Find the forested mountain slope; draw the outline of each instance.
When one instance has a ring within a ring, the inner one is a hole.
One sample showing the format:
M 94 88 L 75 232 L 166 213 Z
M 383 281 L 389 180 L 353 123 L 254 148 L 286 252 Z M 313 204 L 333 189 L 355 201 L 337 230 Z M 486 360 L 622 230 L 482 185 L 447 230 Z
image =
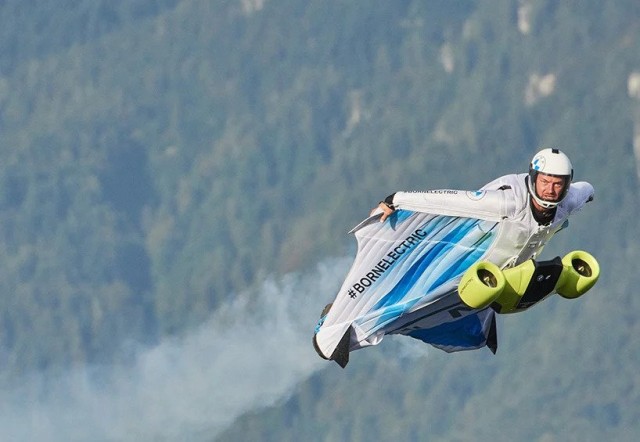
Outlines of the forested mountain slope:
M 24 371 L 63 370 L 70 366 L 127 360 L 126 342 L 155 343 L 205 322 L 217 308 L 261 285 L 267 276 L 313 271 L 318 262 L 353 252 L 352 239 L 345 234 L 377 201 L 395 190 L 445 187 L 476 188 L 500 174 L 524 170 L 538 146 L 554 145 L 569 152 L 578 178 L 595 185 L 597 198 L 547 250 L 548 257 L 577 247 L 590 251 L 602 262 L 603 277 L 591 294 L 573 303 L 554 299 L 522 316 L 501 318 L 501 349 L 495 358 L 479 352 L 453 356 L 431 350 L 427 358 L 398 359 L 394 341 L 357 353 L 345 372 L 329 366 L 298 387 L 292 397 L 274 407 L 245 416 L 219 438 L 223 440 L 425 440 L 425 433 L 438 440 L 601 439 L 633 440 L 638 435 L 637 310 L 638 177 L 634 149 L 640 130 L 640 6 L 634 1 L 420 1 L 178 0 L 26 2 L 7 0 L 0 5 L 0 329 L 0 380 L 8 386 Z M 318 311 L 334 295 L 316 291 Z

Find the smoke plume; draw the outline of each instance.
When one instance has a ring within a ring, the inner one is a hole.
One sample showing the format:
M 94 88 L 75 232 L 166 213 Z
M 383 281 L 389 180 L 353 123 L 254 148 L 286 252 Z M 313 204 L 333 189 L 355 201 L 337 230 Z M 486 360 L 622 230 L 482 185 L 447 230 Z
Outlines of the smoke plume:
M 244 413 L 266 407 L 287 398 L 298 384 L 316 371 L 328 366 L 314 352 L 311 343 L 313 329 L 323 305 L 332 300 L 348 267 L 348 260 L 342 259 L 322 264 L 306 275 L 291 275 L 266 282 L 258 292 L 237 297 L 235 301 L 217 310 L 206 323 L 180 337 L 167 338 L 155 347 L 139 349 L 130 364 L 79 367 L 62 374 L 27 373 L 10 388 L 5 388 L 0 399 L 0 434 L 2 440 L 79 441 L 211 440 Z

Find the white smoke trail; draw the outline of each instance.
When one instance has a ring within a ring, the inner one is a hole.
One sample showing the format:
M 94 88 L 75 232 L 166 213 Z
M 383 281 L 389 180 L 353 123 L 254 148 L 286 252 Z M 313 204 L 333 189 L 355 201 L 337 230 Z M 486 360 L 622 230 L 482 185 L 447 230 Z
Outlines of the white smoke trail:
M 314 353 L 311 343 L 313 328 L 324 303 L 331 300 L 348 268 L 349 260 L 343 259 L 319 265 L 315 273 L 302 276 L 291 276 L 265 283 L 257 297 L 244 296 L 216 311 L 206 324 L 180 338 L 168 339 L 153 348 L 141 350 L 129 366 L 82 367 L 58 376 L 39 374 L 26 375 L 9 391 L 3 391 L 0 400 L 0 436 L 1 440 L 80 441 L 210 440 L 244 413 L 271 405 L 291 394 L 295 386 L 316 371 L 329 365 Z

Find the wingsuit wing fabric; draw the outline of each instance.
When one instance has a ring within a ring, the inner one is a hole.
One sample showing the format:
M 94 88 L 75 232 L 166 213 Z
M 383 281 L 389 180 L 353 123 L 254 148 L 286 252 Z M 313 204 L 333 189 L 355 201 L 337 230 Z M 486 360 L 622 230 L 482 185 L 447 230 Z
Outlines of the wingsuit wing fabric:
M 530 208 L 527 173 L 506 175 L 493 181 L 477 191 L 468 191 L 444 189 L 421 192 L 395 192 L 391 201 L 397 210 L 384 222 L 380 223 L 380 213 L 367 219 L 353 229 L 358 243 L 358 250 L 354 263 L 328 313 L 316 327 L 314 346 L 320 355 L 344 365 L 348 362 L 349 351 L 379 343 L 385 334 L 406 334 L 449 352 L 479 348 L 485 345 L 496 352 L 495 313 L 490 307 L 483 310 L 473 309 L 462 303 L 457 288 L 463 273 L 478 261 L 485 260 L 503 269 L 516 267 L 537 256 L 556 233 L 566 227 L 569 216 L 593 199 L 593 186 L 585 182 L 572 182 L 568 194 L 559 204 L 552 222 L 540 225 Z
M 495 240 L 498 224 L 495 220 L 436 215 L 406 210 L 397 210 L 385 223 L 379 223 L 379 215 L 370 218 L 354 229 L 358 247 L 356 258 L 329 312 L 317 330 L 316 341 L 319 350 L 329 359 L 347 331 L 351 335 L 349 350 L 377 344 L 386 333 L 404 334 L 422 340 L 446 351 L 467 350 L 484 346 L 495 325 L 493 313 L 490 309 L 481 311 L 471 309 L 462 304 L 456 289 L 462 275 L 470 266 L 482 259 Z

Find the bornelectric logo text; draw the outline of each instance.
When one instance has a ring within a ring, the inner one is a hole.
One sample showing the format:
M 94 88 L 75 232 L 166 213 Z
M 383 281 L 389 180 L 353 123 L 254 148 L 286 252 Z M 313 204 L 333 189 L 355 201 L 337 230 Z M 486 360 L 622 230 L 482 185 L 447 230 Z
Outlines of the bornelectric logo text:
M 400 257 L 409 251 L 423 240 L 428 234 L 419 228 L 397 245 L 390 251 L 369 271 L 348 289 L 348 296 L 353 299 L 357 298 L 361 294 L 377 280 L 387 272 Z

